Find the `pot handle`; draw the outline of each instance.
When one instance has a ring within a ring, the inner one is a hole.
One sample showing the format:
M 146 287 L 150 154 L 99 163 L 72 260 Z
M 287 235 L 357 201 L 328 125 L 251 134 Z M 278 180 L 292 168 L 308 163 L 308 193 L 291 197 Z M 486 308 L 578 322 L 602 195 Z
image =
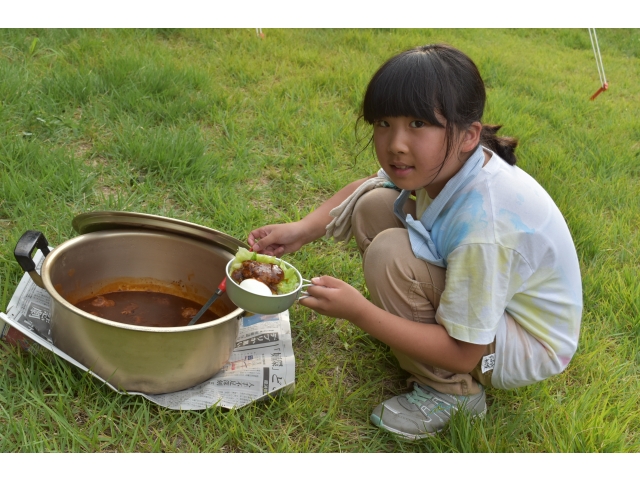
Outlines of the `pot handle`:
M 23 234 L 16 245 L 14 251 L 14 255 L 17 261 L 24 271 L 30 275 L 35 284 L 41 288 L 45 289 L 41 276 L 37 273 L 35 264 L 31 256 L 34 250 L 38 247 L 46 257 L 50 252 L 49 245 L 43 233 L 38 231 L 30 230 Z

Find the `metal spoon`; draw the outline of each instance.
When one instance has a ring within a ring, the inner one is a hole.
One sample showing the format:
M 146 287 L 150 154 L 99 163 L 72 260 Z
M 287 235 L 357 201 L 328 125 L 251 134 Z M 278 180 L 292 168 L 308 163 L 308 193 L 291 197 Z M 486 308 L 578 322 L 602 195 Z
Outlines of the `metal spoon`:
M 209 299 L 196 315 L 192 318 L 188 324 L 188 326 L 194 325 L 209 308 L 219 296 L 223 294 L 226 290 L 226 275 L 225 277 L 218 286 L 217 290 Z

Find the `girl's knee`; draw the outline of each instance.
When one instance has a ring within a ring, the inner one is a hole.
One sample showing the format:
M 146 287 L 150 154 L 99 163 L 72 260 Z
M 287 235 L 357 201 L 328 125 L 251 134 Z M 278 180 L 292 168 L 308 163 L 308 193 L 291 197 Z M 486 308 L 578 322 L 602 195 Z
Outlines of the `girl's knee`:
M 402 225 L 399 219 L 397 219 L 393 211 L 394 202 L 398 195 L 397 191 L 386 188 L 378 188 L 368 192 L 359 198 L 354 207 L 351 219 L 353 231 L 355 238 L 361 253 L 365 252 L 368 248 L 372 240 L 381 232 L 385 231 L 386 229 L 398 227 Z
M 406 250 L 412 253 L 411 245 L 409 239 L 408 229 L 403 228 L 389 228 L 379 234 L 372 242 L 370 246 L 370 255 L 374 257 L 377 261 L 383 261 L 386 259 L 392 259 Z
M 380 233 L 371 243 L 364 256 L 364 273 L 366 285 L 375 304 L 401 317 L 424 323 L 435 323 L 435 313 L 440 301 L 440 297 L 445 285 L 446 269 L 428 264 L 414 255 L 407 230 L 403 228 L 393 228 Z
M 393 205 L 398 196 L 398 192 L 392 189 L 384 188 L 377 188 L 368 192 L 359 198 L 354 207 L 352 218 L 352 222 L 360 223 L 370 221 L 376 219 L 380 219 L 381 215 L 389 215 L 395 217 L 393 210 Z
M 365 277 L 369 286 L 369 283 L 388 282 L 398 275 L 399 271 L 404 269 L 402 266 L 407 258 L 415 258 L 412 251 L 407 230 L 403 228 L 389 228 L 377 235 L 370 244 L 366 252 L 363 260 Z

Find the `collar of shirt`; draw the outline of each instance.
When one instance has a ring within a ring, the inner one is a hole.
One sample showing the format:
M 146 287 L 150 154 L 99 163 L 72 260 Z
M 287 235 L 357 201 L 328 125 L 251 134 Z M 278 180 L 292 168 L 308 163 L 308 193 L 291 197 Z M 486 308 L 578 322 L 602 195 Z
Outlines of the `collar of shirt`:
M 479 145 L 463 167 L 450 179 L 442 190 L 427 208 L 418 221 L 409 214 L 405 215 L 402 209 L 411 192 L 407 190 L 402 191 L 394 204 L 394 213 L 408 229 L 412 248 L 415 256 L 435 265 L 446 267 L 446 262 L 437 250 L 430 234 L 433 224 L 447 203 L 455 193 L 465 187 L 481 170 L 485 159 L 483 147 Z

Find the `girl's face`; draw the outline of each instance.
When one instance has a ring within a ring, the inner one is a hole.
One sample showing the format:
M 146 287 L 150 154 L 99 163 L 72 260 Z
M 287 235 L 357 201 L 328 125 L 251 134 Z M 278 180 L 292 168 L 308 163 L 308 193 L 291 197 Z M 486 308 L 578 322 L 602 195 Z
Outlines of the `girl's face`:
M 395 185 L 402 189 L 409 190 L 417 190 L 425 186 L 430 197 L 434 198 L 442 189 L 449 179 L 457 173 L 464 163 L 465 158 L 460 156 L 467 146 L 465 142 L 466 134 L 460 135 L 445 162 L 444 156 L 446 151 L 445 129 L 441 127 L 432 125 L 423 120 L 411 117 L 385 117 L 375 121 L 373 137 L 376 153 L 379 163 Z M 445 124 L 445 119 L 436 113 L 438 120 Z

